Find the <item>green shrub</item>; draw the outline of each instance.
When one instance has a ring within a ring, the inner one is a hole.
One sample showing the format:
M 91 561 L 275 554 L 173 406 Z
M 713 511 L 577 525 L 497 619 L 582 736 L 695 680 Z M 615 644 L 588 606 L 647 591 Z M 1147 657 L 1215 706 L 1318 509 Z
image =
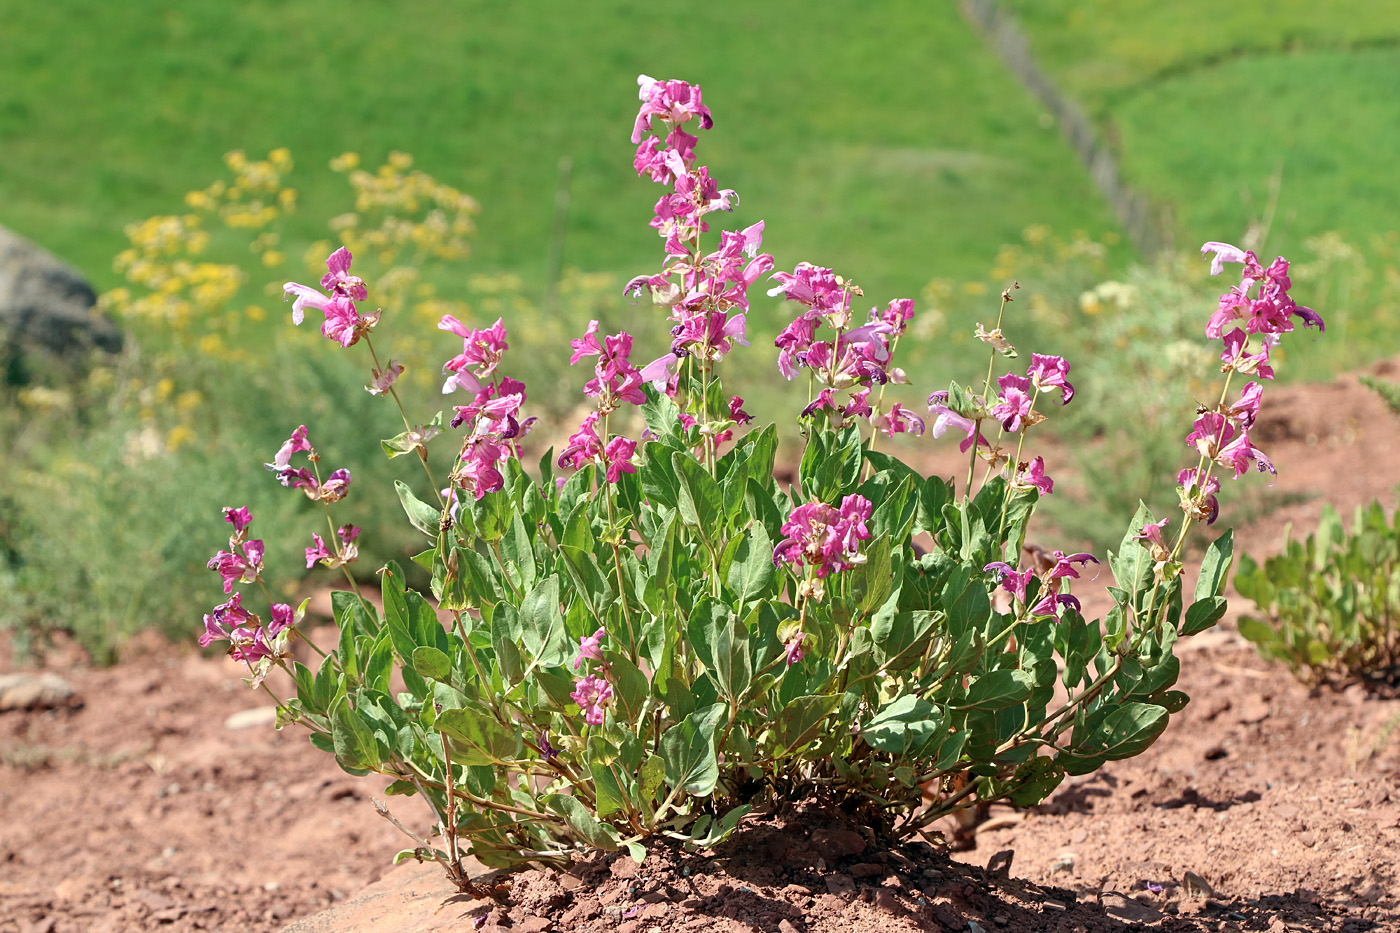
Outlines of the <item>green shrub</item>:
M 1344 530 L 1340 517 L 1330 506 L 1325 509 L 1316 531 L 1303 541 L 1286 540 L 1282 554 L 1267 558 L 1262 568 L 1248 556 L 1242 556 L 1234 583 L 1238 593 L 1254 601 L 1261 615 L 1242 618 L 1238 629 L 1266 658 L 1283 661 L 1298 678 L 1307 684 L 1340 684 L 1352 681 L 1395 677 L 1400 661 L 1400 521 L 1390 524 L 1378 502 L 1366 508 L 1357 507 L 1350 534 Z

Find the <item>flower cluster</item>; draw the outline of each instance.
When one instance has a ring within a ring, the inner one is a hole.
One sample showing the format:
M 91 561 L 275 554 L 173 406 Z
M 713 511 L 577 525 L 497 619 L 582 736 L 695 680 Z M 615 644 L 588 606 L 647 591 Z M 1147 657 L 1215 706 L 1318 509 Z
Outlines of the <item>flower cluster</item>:
M 1066 606 L 1076 612 L 1081 610 L 1080 601 L 1070 593 L 1061 591 L 1061 581 L 1080 578 L 1073 565 L 1085 566 L 1089 563 L 1098 564 L 1097 558 L 1088 553 L 1065 554 L 1057 550 L 1052 553 L 1053 562 L 1039 577 L 1041 585 L 1038 592 L 1039 598 L 1032 604 L 1030 600 L 1030 583 L 1038 577 L 1033 569 L 1019 570 L 1004 562 L 993 562 L 984 566 L 984 571 L 997 573 L 1001 588 L 1010 595 L 1018 618 L 1037 617 L 1058 617 Z
M 585 722 L 591 725 L 602 725 L 605 718 L 605 711 L 612 703 L 613 687 L 606 678 L 610 672 L 607 663 L 599 663 L 603 676 L 588 674 L 577 679 L 571 697 L 579 706 L 584 715 Z M 604 662 L 600 644 L 606 633 L 605 628 L 599 628 L 592 635 L 580 637 L 579 652 L 572 667 L 577 671 L 586 660 Z
M 1235 372 L 1271 380 L 1274 374 L 1268 355 L 1284 334 L 1295 330 L 1294 317 L 1321 332 L 1326 328 L 1320 316 L 1311 309 L 1296 304 L 1290 294 L 1289 261 L 1279 256 L 1265 269 L 1253 252 L 1220 242 L 1208 242 L 1202 246 L 1202 256 L 1211 255 L 1211 274 L 1221 274 L 1225 262 L 1243 264 L 1241 283 L 1223 294 L 1205 329 L 1207 336 L 1222 341 L 1221 371 L 1227 374 L 1226 388 L 1216 409 L 1201 409 L 1184 441 L 1201 455 L 1197 468 L 1182 471 L 1177 478 L 1182 506 L 1189 518 L 1212 523 L 1218 514 L 1219 479 L 1211 474 L 1216 465 L 1232 470 L 1237 479 L 1253 466 L 1262 472 L 1277 473 L 1270 459 L 1254 446 L 1249 433 L 1258 416 L 1264 385 L 1256 380 L 1246 384 L 1234 401 L 1227 401 L 1229 382 Z
M 699 139 L 682 128 L 695 119 L 707 130 L 713 122 L 702 102 L 700 89 L 681 81 L 658 81 L 642 75 L 639 79 L 641 104 L 631 141 L 639 146 L 633 163 L 638 173 L 672 188 L 656 202 L 651 224 L 665 240 L 666 260 L 660 272 L 634 278 L 624 289 L 632 297 L 648 292 L 655 304 L 666 309 L 672 323 L 670 352 L 640 369 L 642 379 L 675 396 L 679 388 L 681 360 L 693 359 L 706 372 L 736 344 L 747 345 L 746 326 L 749 287 L 773 268 L 772 256 L 760 252 L 764 225 L 761 221 L 738 232 L 722 231 L 718 249 L 706 254 L 701 249 L 700 236 L 710 229 L 704 217 L 715 210 L 731 210 L 738 200 L 735 191 L 719 189 L 705 166 L 696 166 L 694 147 Z M 711 439 L 733 425 L 716 412 L 701 411 L 700 435 Z
M 476 501 L 503 486 L 505 480 L 498 466 L 505 459 L 519 456 L 519 439 L 530 431 L 534 418 L 521 419 L 521 410 L 526 397 L 525 384 L 496 372 L 504 353 L 508 349 L 507 330 L 500 318 L 489 328 L 471 329 L 450 314 L 441 318 L 438 328 L 463 338 L 463 351 L 444 364 L 443 371 L 448 376 L 442 388 L 445 395 L 461 389 L 473 394 L 472 402 L 455 407 L 451 427 L 469 426 L 453 474 L 454 486 L 470 491 Z
M 204 616 L 204 631 L 198 639 L 200 645 L 206 647 L 216 641 L 230 642 L 229 656 L 248 665 L 254 672 L 253 686 L 257 686 L 270 668 L 270 660 L 287 656 L 287 642 L 301 615 L 300 610 L 294 612 L 288 604 L 271 603 L 267 624 L 243 606 L 241 593 L 233 592 L 234 583 L 261 583 L 263 544 L 262 540 L 248 540 L 248 528 L 252 520 L 248 507 L 224 508 L 225 520 L 235 528 L 229 540 L 229 550 L 218 552 L 208 565 L 210 569 L 219 572 L 224 582 L 224 593 L 232 597 Z
M 366 316 L 359 313 L 355 302 L 368 300 L 367 287 L 362 279 L 349 273 L 352 255 L 348 249 L 341 246 L 326 259 L 327 272 L 321 279 L 321 288 L 328 291 L 324 294 L 316 289 L 293 282 L 286 282 L 283 287 L 284 297 L 294 297 L 292 313 L 293 324 L 301 325 L 307 308 L 323 312 L 325 320 L 322 325 L 322 335 L 348 348 L 372 331 L 380 319 L 380 311 Z
M 586 416 L 579 428 L 568 440 L 558 459 L 559 466 L 578 470 L 589 464 L 600 464 L 605 467 L 607 482 L 616 484 L 623 473 L 636 473 L 636 468 L 631 461 L 637 446 L 637 441 L 621 436 L 607 436 L 608 417 L 624 403 L 639 405 L 645 403 L 644 376 L 629 360 L 634 338 L 625 331 L 598 340 L 599 321 L 591 320 L 583 337 L 571 341 L 570 365 L 575 365 L 586 357 L 597 357 L 594 379 L 585 384 L 585 395 L 597 399 L 597 409 Z M 602 436 L 597 432 L 600 420 L 604 431 Z
M 264 544 L 262 540 L 248 540 L 247 528 L 252 520 L 247 507 L 224 509 L 225 520 L 234 526 L 234 530 L 229 540 L 229 550 L 220 550 L 208 563 L 208 569 L 218 572 L 223 580 L 224 594 L 231 593 L 235 583 L 254 583 L 259 580 L 263 567 Z
M 879 399 L 872 405 L 869 396 L 873 386 L 908 382 L 903 371 L 890 365 L 893 349 L 913 316 L 913 299 L 895 299 L 883 311 L 872 307 L 865 322 L 852 327 L 851 297 L 863 295 L 859 288 L 828 269 L 799 262 L 793 273 L 777 272 L 772 278 L 779 283 L 768 291 L 771 296 L 782 295 L 807 307 L 774 339 L 779 351 L 778 368 L 789 381 L 806 368 L 815 384 L 822 387 L 801 414 L 805 417 L 827 410 L 836 423 L 862 417 L 891 436 L 898 433 L 922 434 L 925 428 L 923 419 L 896 402 L 889 411 L 881 411 Z M 825 325 L 836 332 L 832 340 L 817 340 L 818 330 Z M 838 402 L 837 392 L 848 392 L 850 397 Z
M 340 468 L 333 471 L 323 481 L 316 466 L 320 458 L 307 439 L 307 427 L 301 424 L 281 446 L 272 461 L 264 464 L 265 468 L 274 473 L 283 486 L 302 490 L 310 500 L 331 503 L 344 498 L 348 493 L 352 477 L 348 469 Z M 297 452 L 305 452 L 311 467 L 291 467 L 291 457 Z
M 775 566 L 785 562 L 806 568 L 813 577 L 820 579 L 864 562 L 864 556 L 859 551 L 859 544 L 872 536 L 866 525 L 873 511 L 873 504 L 861 495 L 849 495 L 844 497 L 839 508 L 818 501 L 794 507 L 780 531 L 786 536 L 774 549 L 773 562 Z

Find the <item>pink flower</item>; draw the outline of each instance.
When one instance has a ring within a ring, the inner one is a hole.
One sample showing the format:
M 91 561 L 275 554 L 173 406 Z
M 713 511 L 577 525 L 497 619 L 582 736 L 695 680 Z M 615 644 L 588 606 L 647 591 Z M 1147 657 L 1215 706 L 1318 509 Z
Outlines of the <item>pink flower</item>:
M 990 409 L 990 415 L 1001 421 L 1003 429 L 1010 434 L 1019 431 L 1032 411 L 1033 401 L 1029 393 L 1030 382 L 1028 378 L 1009 373 L 997 379 L 1000 390 L 998 403 Z
M 617 483 L 622 473 L 636 473 L 636 466 L 630 462 L 637 446 L 637 442 L 622 436 L 618 436 L 611 439 L 605 447 L 604 456 L 607 464 L 606 477 L 608 483 Z
M 1050 594 L 1041 599 L 1028 611 L 1031 616 L 1042 617 L 1059 616 L 1065 606 L 1071 608 L 1076 612 L 1080 612 L 1082 607 L 1079 600 L 1073 595 L 1066 593 L 1060 594 Z
M 1207 476 L 1203 485 L 1198 480 L 1198 469 L 1193 468 L 1182 470 L 1179 474 L 1177 480 L 1183 507 L 1191 517 L 1205 520 L 1208 525 L 1213 523 L 1218 516 L 1219 505 L 1217 495 L 1221 487 L 1219 479 L 1213 475 Z
M 1146 542 L 1149 546 L 1167 551 L 1168 547 L 1163 536 L 1163 529 L 1171 522 L 1169 517 L 1154 523 L 1145 524 L 1140 534 L 1133 536 L 1133 540 L 1140 540 Z
M 1004 562 L 993 562 L 984 566 L 984 571 L 988 572 L 997 571 L 1001 588 L 1012 595 L 1016 601 L 1024 605 L 1028 594 L 1028 586 L 1034 575 L 1034 571 L 1030 569 L 1019 571 Z
M 273 462 L 264 464 L 267 469 L 276 472 L 280 472 L 289 468 L 292 455 L 298 452 L 306 452 L 314 454 L 314 450 L 307 440 L 307 427 L 301 424 L 281 446 L 275 455 Z
M 235 537 L 240 537 L 252 521 L 250 511 L 246 506 L 237 508 L 225 507 L 223 511 L 225 521 L 233 525 Z
M 847 569 L 864 561 L 864 556 L 859 553 L 859 543 L 871 537 L 866 524 L 873 511 L 873 505 L 861 495 L 851 495 L 844 498 L 840 509 L 821 502 L 809 503 L 795 507 L 781 530 L 786 537 L 774 548 L 773 565 L 785 562 L 814 569 L 818 578 Z
M 651 130 L 653 120 L 659 120 L 671 127 L 677 127 L 698 117 L 702 129 L 710 129 L 713 124 L 711 113 L 703 104 L 700 88 L 678 80 L 659 81 L 646 75 L 640 75 L 637 80 L 639 87 L 639 98 L 642 104 L 635 122 L 631 142 L 637 144 Z
M 258 581 L 263 567 L 264 546 L 262 540 L 241 541 L 236 538 L 230 539 L 230 551 L 219 550 L 207 564 L 207 568 L 219 573 L 223 581 L 224 594 L 232 593 L 234 583 L 252 584 Z
M 959 414 L 947 407 L 948 395 L 947 391 L 939 391 L 928 396 L 929 413 L 935 416 L 930 433 L 934 438 L 941 438 L 950 426 L 966 432 L 965 438 L 960 444 L 960 452 L 967 452 L 974 442 L 982 446 L 991 446 L 986 438 L 981 435 L 976 421 Z
M 596 411 L 588 414 L 576 432 L 568 438 L 566 446 L 558 458 L 558 466 L 579 470 L 586 464 L 600 460 L 604 452 L 602 442 L 596 432 L 596 426 L 599 416 Z
M 605 709 L 612 705 L 613 691 L 612 685 L 602 678 L 590 674 L 576 681 L 576 686 L 570 697 L 577 703 L 584 714 L 585 722 L 591 725 L 601 725 L 605 720 Z
M 1234 371 L 1250 375 L 1256 373 L 1262 378 L 1273 380 L 1274 371 L 1268 364 L 1270 348 L 1278 343 L 1277 335 L 1267 334 L 1263 336 L 1260 353 L 1250 355 L 1247 351 L 1248 336 L 1242 328 L 1236 328 L 1223 336 L 1224 350 L 1221 355 L 1222 371 Z
M 744 401 L 742 397 L 736 395 L 731 398 L 729 405 L 729 418 L 740 425 L 745 425 L 752 421 L 752 416 L 743 409 Z
M 326 261 L 328 272 L 321 280 L 321 287 L 336 294 L 342 294 L 358 301 L 367 300 L 367 290 L 364 282 L 360 277 L 349 275 L 349 269 L 353 258 L 348 249 L 342 246 L 330 255 Z
M 784 645 L 787 666 L 789 667 L 801 661 L 805 655 L 804 644 L 810 637 L 807 633 L 799 631 Z
M 1092 554 L 1084 552 L 1072 554 L 1067 556 L 1061 551 L 1057 550 L 1052 553 L 1056 563 L 1045 573 L 1044 579 L 1048 585 L 1052 585 L 1064 578 L 1079 578 L 1079 573 L 1073 569 L 1072 564 L 1078 564 L 1082 567 L 1091 562 L 1098 566 L 1099 562 Z
M 1236 421 L 1245 428 L 1252 426 L 1257 418 L 1262 395 L 1262 385 L 1257 382 L 1250 382 L 1243 388 L 1239 399 L 1226 410 L 1226 415 Z
M 444 385 L 444 395 L 457 387 L 463 387 L 476 392 L 471 383 L 491 379 L 505 351 L 509 348 L 506 329 L 500 317 L 489 329 L 469 329 L 452 315 L 445 315 L 439 321 L 438 328 L 455 334 L 463 339 L 463 351 L 444 365 L 443 372 L 452 374 Z M 471 370 L 470 379 L 466 377 L 467 370 Z
M 1042 391 L 1049 388 L 1060 388 L 1062 395 L 1062 404 L 1067 404 L 1075 394 L 1073 387 L 1067 380 L 1069 365 L 1062 357 L 1032 353 L 1032 363 L 1028 370 L 1028 376 L 1035 387 Z
M 205 630 L 198 640 L 201 646 L 206 647 L 218 640 L 227 640 L 234 628 L 251 624 L 258 625 L 258 619 L 241 606 L 241 593 L 234 593 L 228 601 L 216 607 L 212 613 L 204 616 Z
M 326 547 L 324 541 L 319 534 L 313 533 L 314 547 L 305 548 L 306 568 L 311 569 L 318 561 L 329 561 L 333 560 L 333 555 Z
M 1042 456 L 1037 456 L 1018 474 L 1014 482 L 1017 487 L 1025 489 L 1036 488 L 1044 495 L 1053 494 L 1053 480 L 1044 474 L 1044 461 Z
M 583 663 L 587 659 L 602 661 L 603 657 L 601 651 L 601 640 L 606 634 L 606 630 L 600 626 L 592 636 L 584 636 L 580 638 L 579 651 L 573 666 L 576 671 Z
M 902 433 L 911 433 L 921 436 L 925 429 L 924 421 L 912 412 L 904 408 L 901 403 L 896 401 L 889 412 L 877 415 L 872 421 L 875 427 L 884 429 L 889 437 Z

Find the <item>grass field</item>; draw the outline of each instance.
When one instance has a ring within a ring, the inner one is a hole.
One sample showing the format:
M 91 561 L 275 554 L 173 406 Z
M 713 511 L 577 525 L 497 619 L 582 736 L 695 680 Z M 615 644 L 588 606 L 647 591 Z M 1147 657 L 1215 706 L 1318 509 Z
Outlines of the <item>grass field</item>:
M 517 272 L 533 285 L 545 274 L 559 158 L 573 159 L 573 197 L 564 262 L 584 269 L 632 274 L 655 266 L 660 252 L 646 224 L 659 189 L 635 179 L 629 142 L 638 72 L 702 83 L 717 124 L 700 149 L 718 179 L 744 196 L 735 223 L 767 218 L 769 242 L 781 267 L 807 258 L 848 272 L 878 301 L 915 292 L 933 276 L 980 276 L 998 247 L 1035 221 L 1099 234 L 1115 224 L 1058 135 L 1038 122 L 1039 111 L 949 4 L 832 2 L 713 3 L 695 12 L 689 31 L 674 10 L 615 0 L 570 8 L 544 2 L 428 4 L 281 2 L 154 4 L 119 7 L 87 0 L 48 5 L 4 1 L 6 55 L 0 56 L 1 221 L 71 259 L 104 287 L 116 284 L 108 265 L 128 221 L 177 209 L 183 194 L 219 173 L 223 152 L 239 147 L 255 155 L 286 145 L 298 160 L 303 206 L 289 236 L 307 242 L 325 235 L 319 224 L 339 207 L 343 181 L 322 169 L 332 156 L 354 149 L 375 165 L 391 148 L 411 152 L 423 168 L 482 201 L 476 267 Z

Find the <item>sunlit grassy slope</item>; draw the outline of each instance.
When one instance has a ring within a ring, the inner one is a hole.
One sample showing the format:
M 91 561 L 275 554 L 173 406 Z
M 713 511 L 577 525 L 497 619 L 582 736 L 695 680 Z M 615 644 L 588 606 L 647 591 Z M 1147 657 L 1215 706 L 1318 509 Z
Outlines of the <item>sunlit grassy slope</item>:
M 628 274 L 652 268 L 660 254 L 646 223 L 659 189 L 632 174 L 630 136 L 637 73 L 701 82 L 717 123 L 699 150 L 717 177 L 744 197 L 737 224 L 767 218 L 768 242 L 783 267 L 805 258 L 844 270 L 878 300 L 916 292 L 930 277 L 983 275 L 997 248 L 1033 221 L 1100 234 L 1114 223 L 1058 135 L 1038 122 L 1039 111 L 947 2 L 717 3 L 685 9 L 614 0 L 569 6 L 533 0 L 442 4 L 315 0 L 112 4 L 88 0 L 43 4 L 2 0 L 5 54 L 0 55 L 0 220 L 77 263 L 103 287 L 115 284 L 110 265 L 126 221 L 178 208 L 182 194 L 219 174 L 223 152 L 240 147 L 255 155 L 286 145 L 298 160 L 303 203 L 289 246 L 325 235 L 320 223 L 342 204 L 343 181 L 322 169 L 331 156 L 354 149 L 374 164 L 392 148 L 412 152 L 420 166 L 482 201 L 477 268 L 515 271 L 537 283 L 546 267 L 559 158 L 573 159 L 573 194 L 565 263 Z

